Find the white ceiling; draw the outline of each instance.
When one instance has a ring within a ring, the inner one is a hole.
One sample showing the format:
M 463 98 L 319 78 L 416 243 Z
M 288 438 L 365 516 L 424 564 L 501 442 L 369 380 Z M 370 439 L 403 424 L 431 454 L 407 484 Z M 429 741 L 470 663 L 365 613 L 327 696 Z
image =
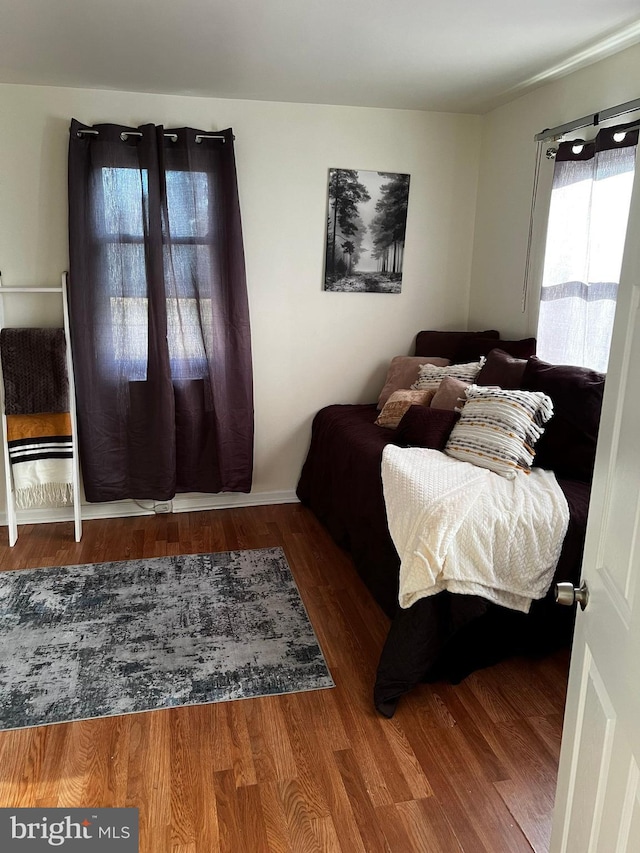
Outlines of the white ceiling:
M 639 0 L 389 0 L 0 0 L 0 81 L 220 97 L 482 113 L 544 79 L 605 55 L 640 40 Z

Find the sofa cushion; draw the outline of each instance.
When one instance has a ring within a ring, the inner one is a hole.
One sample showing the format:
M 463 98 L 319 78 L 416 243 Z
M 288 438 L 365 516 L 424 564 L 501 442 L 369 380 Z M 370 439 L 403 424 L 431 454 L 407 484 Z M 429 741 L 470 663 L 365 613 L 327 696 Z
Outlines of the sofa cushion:
M 460 417 L 459 413 L 449 410 L 428 408 L 412 405 L 403 416 L 394 434 L 393 443 L 402 446 L 421 447 L 443 451 L 452 429 Z
M 553 414 L 552 400 L 541 392 L 507 390 L 471 385 L 466 392 L 467 399 L 459 420 L 453 429 L 444 452 L 457 459 L 488 469 L 509 479 L 513 479 L 518 471 L 530 471 L 534 455 L 533 446 L 542 433 L 544 424 Z
M 498 340 L 500 336 L 499 332 L 495 330 L 487 330 L 479 332 L 453 331 L 427 331 L 419 331 L 416 338 L 415 355 L 422 356 L 437 355 L 451 360 L 463 341 L 478 338 Z M 478 357 L 483 353 L 478 353 L 470 361 Z
M 461 381 L 469 384 L 474 382 L 483 364 L 483 360 L 480 361 L 442 367 L 426 364 L 419 368 L 419 375 L 417 380 L 411 385 L 412 390 L 437 390 L 442 380 L 446 377 L 451 376 Z
M 523 375 L 521 387 L 528 390 L 541 391 L 552 398 L 554 405 L 554 414 L 537 446 L 535 465 L 553 470 L 557 476 L 588 483 L 592 480 L 605 379 L 605 375 L 590 369 L 576 366 L 550 364 L 534 356 L 529 359 Z
M 492 385 L 509 390 L 515 390 L 520 388 L 523 375 L 527 363 L 526 359 L 513 357 L 501 348 L 495 348 L 488 353 L 486 360 L 475 381 L 476 385 L 487 386 Z
M 402 389 L 392 393 L 383 408 L 375 422 L 379 426 L 391 429 L 395 429 L 409 407 L 413 405 L 429 406 L 435 392 L 432 390 L 414 390 Z
M 430 404 L 431 408 L 440 409 L 447 409 L 452 411 L 461 409 L 466 400 L 465 393 L 471 383 L 463 381 L 452 376 L 446 376 L 442 380 L 436 391 Z
M 529 338 L 518 340 L 501 340 L 497 342 L 490 337 L 477 337 L 479 338 L 462 341 L 451 359 L 452 363 L 458 363 L 467 362 L 489 354 L 493 349 L 497 347 L 515 358 L 526 359 L 536 353 L 536 338 Z
M 419 368 L 422 364 L 429 363 L 440 366 L 445 366 L 449 364 L 449 360 L 445 358 L 420 356 L 421 357 L 407 356 L 395 356 L 391 362 L 387 374 L 384 386 L 379 396 L 377 409 L 381 410 L 392 393 L 397 390 L 408 389 L 418 379 Z

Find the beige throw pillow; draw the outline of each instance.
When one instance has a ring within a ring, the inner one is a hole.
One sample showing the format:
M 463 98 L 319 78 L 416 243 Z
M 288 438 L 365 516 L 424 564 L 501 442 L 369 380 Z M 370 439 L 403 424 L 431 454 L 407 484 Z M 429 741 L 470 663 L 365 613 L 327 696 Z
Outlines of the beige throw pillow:
M 406 412 L 412 405 L 420 405 L 428 407 L 434 395 L 434 391 L 414 391 L 407 389 L 403 389 L 394 392 L 391 394 L 375 422 L 379 426 L 392 429 L 395 429 Z
M 452 411 L 460 410 L 466 401 L 465 393 L 470 384 L 451 376 L 446 376 L 442 380 L 435 393 L 430 405 L 434 408 L 444 409 Z
M 407 356 L 396 356 L 392 360 L 387 373 L 385 384 L 379 396 L 378 403 L 378 410 L 382 409 L 392 393 L 402 389 L 409 389 L 418 378 L 420 365 L 429 364 L 440 366 L 446 366 L 451 363 L 447 358 Z

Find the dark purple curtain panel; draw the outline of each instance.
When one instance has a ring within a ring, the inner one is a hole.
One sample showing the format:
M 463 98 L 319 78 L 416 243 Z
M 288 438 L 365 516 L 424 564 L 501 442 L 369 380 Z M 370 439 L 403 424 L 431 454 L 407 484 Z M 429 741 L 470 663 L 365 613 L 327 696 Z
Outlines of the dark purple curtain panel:
M 69 145 L 70 317 L 76 379 L 81 464 L 86 497 L 94 503 L 128 498 L 166 500 L 181 492 L 250 492 L 253 461 L 253 392 L 249 315 L 232 131 L 219 132 L 220 139 L 195 138 L 208 132 L 185 128 L 168 130 L 148 124 L 135 129 L 106 124 L 89 127 L 72 120 Z

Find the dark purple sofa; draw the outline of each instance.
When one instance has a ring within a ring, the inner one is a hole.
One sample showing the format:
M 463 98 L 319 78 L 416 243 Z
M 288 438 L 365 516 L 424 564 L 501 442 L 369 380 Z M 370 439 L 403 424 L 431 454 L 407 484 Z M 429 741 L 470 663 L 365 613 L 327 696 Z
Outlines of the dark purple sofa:
M 350 552 L 359 575 L 392 622 L 379 664 L 373 699 L 378 710 L 386 716 L 392 716 L 399 698 L 421 681 L 447 680 L 457 682 L 475 670 L 515 654 L 543 654 L 570 642 L 575 614 L 573 609 L 556 606 L 552 586 L 546 598 L 534 602 L 528 615 L 495 605 L 482 598 L 445 592 L 420 600 L 404 611 L 398 605 L 399 558 L 388 531 L 381 479 L 381 456 L 387 443 L 443 448 L 456 417 L 452 412 L 412 406 L 395 431 L 375 425 L 378 409 L 373 405 L 332 405 L 321 410 L 314 418 L 310 448 L 298 483 L 297 496 L 325 525 L 336 542 Z M 604 375 L 582 368 L 551 365 L 529 355 L 536 341 L 499 341 L 497 332 L 472 333 L 420 332 L 416 340 L 415 355 L 449 357 L 453 362 L 471 361 L 496 349 L 520 360 L 518 388 L 545 391 L 554 401 L 554 414 L 537 446 L 535 464 L 554 470 L 568 503 L 571 518 L 553 583 L 564 580 L 576 583 L 579 579 L 604 381 Z M 487 374 L 486 384 L 498 384 L 495 376 Z M 494 353 L 487 364 L 496 362 Z

